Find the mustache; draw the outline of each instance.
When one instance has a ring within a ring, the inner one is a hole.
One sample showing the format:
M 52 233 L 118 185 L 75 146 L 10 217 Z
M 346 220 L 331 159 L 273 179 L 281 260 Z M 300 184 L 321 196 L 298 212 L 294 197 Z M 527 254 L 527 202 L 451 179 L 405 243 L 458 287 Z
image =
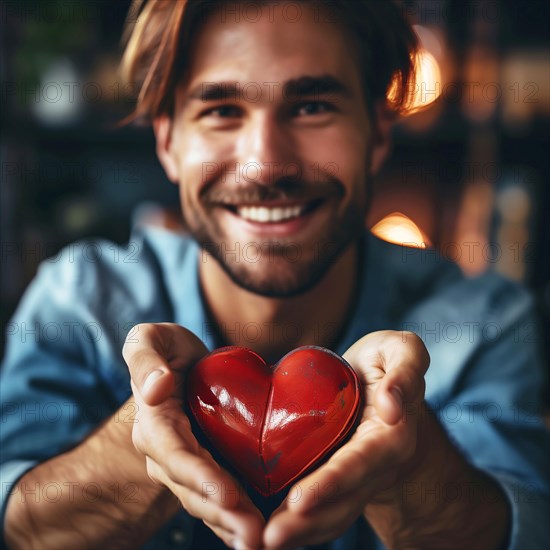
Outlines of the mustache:
M 212 188 L 205 190 L 202 198 L 204 203 L 209 204 L 243 205 L 274 201 L 299 202 L 297 203 L 309 202 L 320 199 L 339 198 L 343 196 L 345 192 L 344 187 L 338 179 L 334 178 L 314 182 L 287 178 L 282 178 L 276 182 L 268 184 L 254 184 L 238 188 Z

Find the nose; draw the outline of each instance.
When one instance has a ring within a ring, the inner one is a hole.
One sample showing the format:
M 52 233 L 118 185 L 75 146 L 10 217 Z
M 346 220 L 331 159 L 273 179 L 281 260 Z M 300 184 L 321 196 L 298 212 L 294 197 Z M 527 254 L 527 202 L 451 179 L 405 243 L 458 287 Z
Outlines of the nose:
M 240 166 L 240 170 L 243 182 L 267 185 L 272 185 L 284 177 L 295 177 L 300 171 L 301 167 L 298 161 L 297 150 L 289 130 L 275 114 L 267 112 L 257 112 L 243 127 L 241 136 L 236 141 L 236 161 Z

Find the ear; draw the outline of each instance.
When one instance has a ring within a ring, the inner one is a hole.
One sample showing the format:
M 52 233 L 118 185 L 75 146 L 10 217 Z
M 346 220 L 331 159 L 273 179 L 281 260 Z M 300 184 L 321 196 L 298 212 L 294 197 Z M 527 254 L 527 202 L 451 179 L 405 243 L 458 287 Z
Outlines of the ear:
M 395 118 L 394 113 L 390 110 L 381 102 L 375 106 L 374 112 L 373 131 L 374 144 L 371 159 L 371 175 L 376 175 L 380 170 L 383 164 L 390 152 L 392 143 L 391 138 L 391 131 Z
M 156 152 L 159 160 L 164 169 L 167 176 L 170 181 L 175 184 L 179 183 L 177 164 L 171 149 L 172 131 L 172 122 L 169 116 L 165 115 L 161 115 L 153 120 L 153 128 L 156 140 Z

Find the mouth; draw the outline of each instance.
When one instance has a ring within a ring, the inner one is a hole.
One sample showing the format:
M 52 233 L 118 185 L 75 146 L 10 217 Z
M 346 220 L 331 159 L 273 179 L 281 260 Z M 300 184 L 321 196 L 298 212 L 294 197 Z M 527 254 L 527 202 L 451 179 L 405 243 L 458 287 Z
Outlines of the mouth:
M 224 204 L 222 206 L 238 217 L 251 223 L 267 225 L 276 224 L 283 224 L 306 216 L 314 211 L 321 206 L 325 199 L 319 198 L 306 203 L 278 203 L 276 202 L 257 204 L 238 205 Z

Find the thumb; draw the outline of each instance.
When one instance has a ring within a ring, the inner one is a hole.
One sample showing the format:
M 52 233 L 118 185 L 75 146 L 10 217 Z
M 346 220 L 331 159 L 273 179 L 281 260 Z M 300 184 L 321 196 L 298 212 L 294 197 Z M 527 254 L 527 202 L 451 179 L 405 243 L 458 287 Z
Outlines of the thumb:
M 406 416 L 414 416 L 418 408 L 424 399 L 425 383 L 423 375 L 417 370 L 409 368 L 404 365 L 387 372 L 376 390 L 374 398 L 374 404 L 377 411 L 382 420 L 388 424 L 392 425 L 396 424 Z
M 130 333 L 133 338 L 127 338 L 122 351 L 123 356 L 128 366 L 131 378 L 133 391 L 137 391 L 146 404 L 153 406 L 160 404 L 171 396 L 179 396 L 185 370 L 208 352 L 203 343 L 192 333 L 184 328 L 172 323 L 138 324 Z
M 167 362 L 162 356 L 151 349 L 143 349 L 133 354 L 127 362 L 131 377 L 132 388 L 134 393 L 138 392 L 142 400 L 149 406 L 154 406 L 163 402 L 169 397 L 174 394 L 176 383 L 175 376 Z

